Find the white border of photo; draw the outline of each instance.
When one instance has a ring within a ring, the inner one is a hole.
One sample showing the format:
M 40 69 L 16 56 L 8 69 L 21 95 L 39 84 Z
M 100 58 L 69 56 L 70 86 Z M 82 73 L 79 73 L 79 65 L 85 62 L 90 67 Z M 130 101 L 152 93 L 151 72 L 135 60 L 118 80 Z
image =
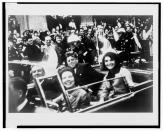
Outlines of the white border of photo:
M 87 4 L 89 5 L 81 4 L 41 4 L 39 5 L 35 4 L 27 5 L 29 4 L 19 5 L 16 3 L 6 3 L 6 21 L 7 22 L 8 15 L 47 15 L 51 14 L 62 15 L 153 15 L 153 43 L 155 44 L 153 47 L 153 81 L 154 79 L 153 88 L 153 113 L 73 113 L 75 114 L 69 113 L 64 114 L 50 113 L 34 113 L 30 114 L 26 113 L 8 113 L 8 90 L 6 89 L 7 96 L 6 101 L 6 127 L 15 127 L 19 125 L 47 125 L 45 126 L 51 125 L 53 126 L 58 125 L 62 126 L 63 125 L 69 125 L 73 126 L 77 125 L 81 126 L 83 125 L 87 126 L 91 125 L 97 126 L 97 125 L 101 126 L 105 125 L 106 126 L 114 126 L 123 125 L 127 126 L 131 125 L 136 126 L 146 126 L 158 125 L 158 67 L 158 37 L 158 5 L 152 4 L 133 4 L 128 5 L 124 4 L 96 4 L 98 5 L 92 4 Z M 6 35 L 6 44 L 7 42 L 7 34 Z M 7 33 L 7 27 L 6 28 L 6 34 Z M 8 24 L 6 23 L 6 27 Z M 8 65 L 6 62 L 6 66 Z

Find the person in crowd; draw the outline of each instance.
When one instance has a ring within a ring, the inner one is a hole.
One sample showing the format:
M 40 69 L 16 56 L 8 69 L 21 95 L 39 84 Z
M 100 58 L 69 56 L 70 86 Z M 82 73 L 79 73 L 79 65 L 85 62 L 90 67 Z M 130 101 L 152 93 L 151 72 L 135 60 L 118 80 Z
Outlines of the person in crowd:
M 85 63 L 90 63 L 88 64 L 92 65 L 96 63 L 95 58 L 96 56 L 97 58 L 96 43 L 96 39 L 93 34 L 93 32 L 91 28 L 88 28 L 88 34 L 84 32 L 84 29 L 82 28 L 80 28 L 78 36 L 79 36 L 81 44 L 82 49 L 83 59 Z M 80 55 L 79 56 L 80 58 Z
M 74 70 L 72 68 L 68 67 L 64 67 L 62 68 L 61 68 L 58 72 L 61 79 L 63 85 L 65 89 L 69 100 L 73 111 L 77 110 L 78 109 L 83 108 L 83 106 L 88 106 L 90 103 L 90 94 L 83 89 L 82 88 L 78 89 L 70 90 L 69 92 L 69 89 L 72 89 L 77 87 L 75 77 Z M 60 96 L 52 100 L 53 102 L 58 104 L 60 109 L 60 111 L 65 111 L 67 109 L 64 97 L 63 98 L 63 94 L 60 95 Z
M 114 47 L 114 45 L 115 41 L 113 37 L 113 32 L 111 24 L 110 26 L 109 24 L 107 28 L 105 28 L 105 32 L 104 30 L 105 34 L 104 36 L 106 37 L 106 40 L 107 38 L 110 42 L 113 49 Z
M 43 55 L 43 53 L 41 51 L 40 47 L 37 45 L 39 45 L 36 40 L 35 42 L 31 37 L 30 39 L 28 39 L 27 45 L 25 49 L 24 50 L 23 54 L 25 55 L 23 56 L 26 56 L 28 60 L 35 61 L 40 61 L 42 59 Z
M 37 39 L 38 37 L 39 39 L 39 32 L 38 31 L 34 31 L 32 38 L 33 36 L 33 40 Z
M 90 64 L 91 65 L 95 64 L 95 58 L 97 55 L 96 46 L 94 37 L 93 32 L 90 26 L 88 29 L 88 34 L 83 36 L 81 40 L 84 45 L 84 46 L 86 50 L 86 52 L 84 58 L 85 62 Z
M 133 82 L 131 74 L 128 69 L 121 67 L 121 64 L 118 55 L 112 52 L 109 52 L 105 54 L 102 60 L 102 64 L 101 69 L 103 71 L 108 71 L 107 75 L 104 77 L 104 81 L 106 81 L 101 85 L 99 93 L 98 92 L 100 100 L 103 101 L 109 99 L 109 97 L 112 97 L 117 95 L 126 93 L 130 92 L 130 88 L 134 86 L 134 82 Z M 108 81 L 106 80 L 111 78 L 115 78 L 114 80 Z M 118 78 L 119 77 L 121 78 Z
M 57 34 L 55 38 L 56 38 L 54 43 L 56 52 L 57 52 L 58 58 L 58 63 L 60 66 L 63 62 L 65 58 L 65 55 L 67 47 L 65 43 L 63 43 L 62 38 L 62 36 L 58 34 Z
M 113 28 L 113 32 L 114 40 L 113 47 L 116 51 L 117 52 L 121 54 L 118 56 L 121 56 L 121 61 L 129 61 L 130 59 L 130 51 L 131 53 L 130 47 L 130 42 L 128 42 L 130 40 L 126 40 L 125 35 L 126 37 L 126 32 L 125 28 L 115 28 L 117 27 Z M 126 43 L 128 43 L 129 45 L 128 47 Z
M 43 48 L 44 44 L 39 37 L 35 37 L 35 39 L 33 39 L 33 44 L 38 47 L 41 51 L 43 54 L 42 50 L 42 46 Z
M 20 45 L 19 43 L 8 41 L 11 43 L 9 48 L 8 49 L 8 59 L 11 60 L 21 60 L 22 58 L 22 52 L 20 52 L 19 44 Z
M 22 40 L 21 38 L 17 38 L 16 43 L 14 43 L 10 41 L 11 43 L 11 44 L 8 49 L 8 59 L 9 61 L 20 60 L 24 59 L 23 50 L 23 45 Z M 26 70 L 28 67 L 26 66 L 27 68 L 23 68 L 23 66 L 19 64 L 9 64 L 9 73 L 10 72 L 12 77 L 12 73 L 11 71 L 13 71 L 15 77 L 16 76 L 20 76 L 24 78 L 26 81 L 25 77 L 28 77 L 27 73 L 26 75 Z
M 110 29 L 106 28 L 104 30 L 104 37 L 107 39 L 109 39 L 109 30 Z
M 50 36 L 46 36 L 45 39 L 45 45 L 42 50 L 43 50 L 44 53 L 42 61 L 43 61 L 43 63 L 46 75 L 56 74 L 54 73 L 56 73 L 56 69 L 58 65 L 58 58 L 54 44 L 52 44 L 51 38 Z
M 23 42 L 23 39 L 20 37 L 17 38 L 16 46 L 23 60 L 25 58 L 24 53 L 25 48 L 26 50 L 26 46 Z
M 69 22 L 69 27 L 76 29 L 76 25 L 74 21 L 74 19 L 70 19 L 72 20 Z
M 78 61 L 78 57 L 77 53 L 73 52 L 67 52 L 66 55 L 66 65 L 72 68 L 73 68 L 73 69 L 75 73 L 76 81 L 76 85 L 82 86 L 85 85 L 90 84 L 95 82 L 100 81 L 102 80 L 104 76 L 103 74 L 98 72 L 94 69 L 87 63 L 79 63 Z M 97 84 L 90 86 L 88 90 L 90 89 L 92 91 L 92 95 L 95 96 L 96 96 L 99 89 L 100 84 Z
M 23 33 L 23 41 L 26 41 L 24 42 L 28 41 L 28 39 L 32 38 L 32 36 L 30 32 L 30 30 L 25 30 Z
M 117 50 L 121 50 L 122 51 L 121 54 L 121 58 L 125 61 L 129 61 L 127 62 L 132 63 L 132 59 L 133 59 L 131 55 L 131 52 L 135 52 L 140 51 L 141 47 L 142 48 L 140 43 L 137 37 L 137 35 L 132 26 L 128 24 L 125 25 L 125 26 L 125 30 L 123 31 L 124 28 L 121 28 L 117 30 L 119 31 L 117 31 L 120 37 L 119 38 L 117 42 L 116 40 L 115 46 L 116 44 L 116 48 Z
M 141 45 L 137 37 L 137 35 L 134 29 L 135 28 L 129 25 L 126 25 L 126 32 L 124 38 L 125 36 L 125 45 L 126 43 L 125 47 L 126 45 L 125 49 L 126 47 L 127 49 L 125 50 L 130 50 L 128 51 L 132 52 L 139 50 L 135 47 L 137 46 L 140 50 L 141 49 Z M 129 48 L 128 48 L 127 47 L 131 47 Z
M 85 61 L 86 56 L 88 52 L 85 45 L 84 44 L 81 40 L 79 35 L 73 35 L 75 34 L 71 35 L 68 37 L 68 42 L 69 48 L 68 46 L 67 51 L 72 51 L 77 53 L 78 55 L 78 59 L 80 63 L 84 63 Z
M 79 33 L 82 37 L 84 34 L 84 29 L 81 27 L 80 26 Z
M 53 27 L 51 31 L 50 37 L 51 37 L 53 42 L 55 42 L 57 33 L 55 28 Z
M 72 51 L 76 48 L 78 40 L 79 42 L 80 40 L 77 34 L 73 33 L 72 33 L 67 37 L 67 41 L 68 47 L 67 51 Z M 73 30 L 72 28 L 71 32 Z M 74 29 L 74 31 L 75 31 L 75 30 Z
M 18 77 L 14 77 L 10 79 L 9 80 L 9 112 L 12 113 L 33 113 L 35 110 L 35 106 L 28 101 L 26 97 L 27 89 L 27 84 L 22 78 Z
M 87 38 L 90 39 L 91 39 L 93 34 L 91 26 L 89 29 L 88 27 L 87 34 Z
M 104 27 L 100 25 L 98 25 L 96 33 L 98 39 L 98 43 L 96 47 L 97 49 L 98 47 L 97 52 L 98 50 L 98 56 L 99 54 L 98 59 L 99 63 L 101 63 L 103 55 L 107 52 L 110 51 L 114 51 L 109 40 L 107 39 L 106 38 L 104 34 Z
M 142 49 L 142 53 L 141 57 L 147 60 L 148 62 L 150 59 L 150 55 L 151 57 L 153 53 L 152 49 L 153 51 L 153 42 L 152 37 L 153 33 L 152 35 L 153 31 L 153 26 L 152 25 L 150 26 L 144 25 L 144 27 L 141 32 L 141 36 L 142 40 L 141 38 Z

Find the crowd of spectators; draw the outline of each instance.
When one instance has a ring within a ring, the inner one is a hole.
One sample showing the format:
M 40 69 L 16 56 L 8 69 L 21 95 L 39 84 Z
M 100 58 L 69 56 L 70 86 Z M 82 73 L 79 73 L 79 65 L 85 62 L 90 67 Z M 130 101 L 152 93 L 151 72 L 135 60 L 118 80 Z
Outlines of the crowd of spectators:
M 117 19 L 117 25 L 114 27 L 106 22 L 101 22 L 98 26 L 96 22 L 94 22 L 94 26 L 89 26 L 81 27 L 80 29 L 76 29 L 75 23 L 70 22 L 68 30 L 64 31 L 62 30 L 62 26 L 57 26 L 50 31 L 49 30 L 43 31 L 38 31 L 30 29 L 31 30 L 26 30 L 21 34 L 15 29 L 11 31 L 10 29 L 8 32 L 8 56 L 9 60 L 13 60 L 17 59 L 20 60 L 25 59 L 37 61 L 41 61 L 43 57 L 44 53 L 43 49 L 45 44 L 45 36 L 51 36 L 51 42 L 55 47 L 57 53 L 58 59 L 58 65 L 63 64 L 65 57 L 65 52 L 72 50 L 79 55 L 79 61 L 91 64 L 97 64 L 100 54 L 102 54 L 110 48 L 120 51 L 122 51 L 130 55 L 130 52 L 143 51 L 147 46 L 150 40 L 152 44 L 152 26 L 150 17 L 143 21 L 139 18 L 133 22 L 131 21 L 123 20 L 120 18 Z M 149 61 L 149 56 L 145 58 Z
M 75 53 L 78 59 L 77 62 L 82 63 L 86 63 L 92 65 L 101 64 L 103 56 L 108 52 L 112 52 L 116 54 L 120 57 L 120 63 L 126 62 L 128 63 L 132 63 L 136 62 L 137 58 L 141 59 L 147 62 L 151 60 L 153 43 L 152 38 L 153 29 L 152 24 L 152 20 L 150 16 L 148 19 L 142 20 L 139 18 L 135 18 L 131 20 L 126 20 L 119 17 L 116 22 L 116 26 L 110 25 L 106 20 L 105 22 L 101 21 L 98 25 L 95 20 L 93 26 L 81 26 L 80 29 L 77 29 L 74 21 L 72 20 L 69 24 L 69 26 L 66 31 L 61 28 L 63 27 L 59 25 L 51 29 L 53 30 L 37 31 L 32 29 L 26 30 L 21 34 L 19 32 L 16 28 L 8 31 L 8 61 L 19 60 L 26 60 L 33 61 L 42 62 L 41 68 L 44 70 L 44 75 L 55 74 L 58 68 L 63 66 L 67 66 L 67 54 L 71 52 Z M 23 76 L 27 83 L 31 82 L 31 73 L 32 68 L 28 66 L 22 71 L 18 72 L 22 69 L 18 66 L 14 67 L 9 65 L 9 78 L 13 78 L 15 76 Z M 133 57 L 132 54 L 137 52 L 139 54 L 135 57 Z M 96 71 L 90 68 L 87 72 L 88 74 L 90 70 Z M 101 80 L 103 79 L 102 74 Z M 84 84 L 89 84 L 88 82 Z M 84 75 L 88 76 L 87 74 Z M 89 80 L 90 78 L 86 79 Z

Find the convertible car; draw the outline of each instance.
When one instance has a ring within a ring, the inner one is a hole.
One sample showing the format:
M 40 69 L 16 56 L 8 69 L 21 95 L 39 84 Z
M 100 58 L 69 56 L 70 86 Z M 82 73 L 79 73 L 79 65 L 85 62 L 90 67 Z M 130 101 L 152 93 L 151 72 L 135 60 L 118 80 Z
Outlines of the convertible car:
M 118 95 L 103 102 L 97 101 L 99 100 L 93 101 L 91 101 L 89 105 L 82 108 L 74 111 L 71 106 L 70 101 L 68 97 L 67 91 L 64 88 L 58 74 L 52 76 L 48 76 L 40 77 L 35 79 L 35 83 L 31 84 L 28 85 L 28 92 L 31 92 L 29 100 L 34 104 L 37 106 L 41 106 L 47 108 L 52 111 L 63 112 L 61 113 L 68 112 L 78 113 L 91 112 L 97 113 L 118 112 L 152 112 L 153 110 L 153 69 L 144 67 L 143 69 L 138 67 L 134 67 L 130 68 L 127 67 L 131 73 L 132 75 L 133 80 L 135 83 L 135 87 L 131 88 L 129 93 Z M 66 104 L 66 108 L 64 111 L 60 111 L 60 108 L 55 105 L 51 100 L 54 99 L 60 95 L 61 94 L 63 94 Z M 19 61 L 13 61 L 9 62 L 9 67 L 11 67 L 11 65 L 19 65 L 27 67 L 30 66 L 37 65 L 38 63 L 26 61 L 21 62 Z M 94 68 L 98 71 L 100 71 L 98 66 L 94 66 Z M 99 81 L 101 82 L 96 82 L 89 85 L 100 83 L 103 81 Z M 35 90 L 35 93 L 32 92 Z M 101 73 L 105 73 L 107 72 L 103 72 Z M 119 78 L 114 78 L 117 79 Z M 82 88 L 84 87 L 79 87 Z
M 47 94 L 44 88 L 43 87 L 45 81 L 50 80 L 56 83 L 55 81 L 57 81 L 59 86 L 54 85 L 53 87 L 58 88 L 60 88 L 56 90 L 59 91 L 56 96 L 54 92 L 54 94 L 52 99 L 59 94 L 63 93 L 63 95 L 67 105 L 67 111 L 72 112 L 84 113 L 85 112 L 133 112 L 152 112 L 153 110 L 153 75 L 152 70 L 131 69 L 129 69 L 132 75 L 135 86 L 131 88 L 129 93 L 118 95 L 115 97 L 110 99 L 103 102 L 98 101 L 91 101 L 89 106 L 87 106 L 77 110 L 78 111 L 73 111 L 68 97 L 67 90 L 65 90 L 60 79 L 58 75 L 48 77 L 36 78 L 35 81 L 37 84 L 37 90 L 41 100 L 42 104 L 44 107 L 49 108 L 53 108 L 53 103 L 50 102 Z M 94 83 L 88 85 L 88 86 L 94 84 L 100 83 L 102 81 Z M 83 87 L 79 87 L 74 89 L 74 90 L 79 88 Z M 117 79 L 119 78 L 114 78 Z

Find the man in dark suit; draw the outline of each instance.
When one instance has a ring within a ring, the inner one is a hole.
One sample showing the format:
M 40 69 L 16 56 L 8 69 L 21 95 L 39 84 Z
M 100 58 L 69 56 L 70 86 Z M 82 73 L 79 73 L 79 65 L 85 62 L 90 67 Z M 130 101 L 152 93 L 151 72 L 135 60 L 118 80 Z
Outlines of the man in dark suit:
M 95 52 L 97 52 L 96 49 L 95 43 L 92 39 L 93 35 L 92 37 L 92 30 L 90 29 L 88 29 L 88 34 L 86 34 L 82 33 L 82 29 L 80 29 L 80 35 L 79 33 L 80 40 L 82 44 L 82 47 L 85 47 L 85 49 L 83 53 L 84 60 L 85 62 L 90 64 L 91 65 L 95 64 L 95 57 L 97 53 Z
M 60 66 L 63 62 L 65 58 L 65 55 L 64 55 L 66 51 L 67 45 L 63 42 L 62 37 L 61 35 L 57 34 L 54 42 L 56 52 L 58 56 L 58 63 Z
M 103 80 L 104 76 L 104 74 L 98 72 L 89 65 L 90 64 L 84 63 L 78 63 L 78 57 L 76 53 L 72 52 L 67 52 L 66 55 L 66 62 L 67 66 L 68 66 L 74 69 L 75 75 L 75 77 L 77 85 L 81 86 L 93 83 L 99 81 Z M 90 86 L 87 88 L 92 90 L 92 94 L 95 95 L 96 95 L 99 89 L 100 84 L 97 84 Z
M 23 54 L 25 55 L 23 56 L 27 56 L 29 60 L 34 61 L 38 61 L 42 60 L 43 54 L 41 51 L 41 50 L 37 41 L 35 39 L 34 42 L 32 38 L 27 40 L 29 41 L 26 43 L 28 43 L 25 49 Z
M 26 97 L 27 88 L 27 84 L 22 78 L 18 77 L 14 77 L 9 80 L 9 112 L 12 113 L 33 113 L 35 110 L 35 106 L 28 101 Z

